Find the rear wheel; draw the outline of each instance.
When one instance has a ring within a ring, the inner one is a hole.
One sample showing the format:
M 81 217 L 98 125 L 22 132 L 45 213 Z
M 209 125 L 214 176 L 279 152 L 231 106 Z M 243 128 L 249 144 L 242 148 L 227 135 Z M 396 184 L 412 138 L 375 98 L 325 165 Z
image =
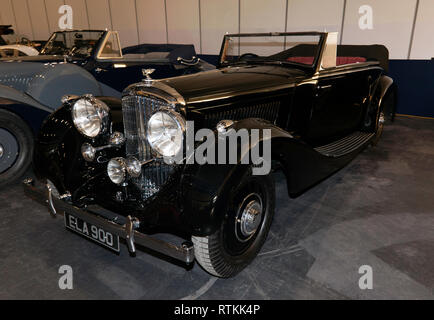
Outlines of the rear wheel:
M 216 276 L 226 278 L 234 276 L 247 266 L 256 256 L 265 241 L 267 235 L 270 228 L 274 212 L 275 197 L 274 183 L 271 176 L 252 176 L 250 168 L 238 184 L 230 192 L 231 197 L 226 206 L 223 220 L 219 229 L 210 236 L 202 237 L 193 236 L 192 239 L 196 259 L 201 266 L 209 273 Z
M 31 130 L 23 120 L 16 115 L 6 110 L 0 110 L 0 188 L 5 186 L 19 178 L 24 174 L 31 162 L 33 146 L 33 136 Z

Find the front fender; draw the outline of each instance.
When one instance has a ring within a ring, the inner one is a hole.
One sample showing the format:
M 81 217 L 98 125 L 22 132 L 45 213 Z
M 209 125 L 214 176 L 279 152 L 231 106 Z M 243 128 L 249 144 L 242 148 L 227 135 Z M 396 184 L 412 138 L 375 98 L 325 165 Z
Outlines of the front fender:
M 32 129 L 33 133 L 36 135 L 44 119 L 51 113 L 51 109 L 48 108 L 40 103 L 29 96 L 13 88 L 0 85 L 0 109 L 4 109 L 16 114 L 17 115 L 26 122 L 28 126 Z
M 61 103 L 62 96 L 67 95 L 76 95 L 91 94 L 95 96 L 101 96 L 103 93 L 100 85 L 90 73 L 84 69 L 73 64 L 67 63 L 60 63 L 44 69 L 43 76 L 38 77 L 34 77 L 27 89 L 27 93 L 35 99 L 48 106 L 53 110 L 57 109 Z
M 0 84 L 0 105 L 15 104 L 21 104 L 31 106 L 47 112 L 52 112 L 52 110 L 25 93 L 14 88 Z
M 186 165 L 182 179 L 184 206 L 185 211 L 189 216 L 191 228 L 193 235 L 202 236 L 210 235 L 218 229 L 224 216 L 226 206 L 231 193 L 231 187 L 237 183 L 249 166 L 241 163 L 241 153 L 242 147 L 239 143 L 238 150 L 238 163 L 219 165 L 210 164 L 198 165 Z M 295 138 L 291 134 L 267 121 L 256 119 L 245 119 L 235 123 L 234 130 L 242 128 L 251 129 L 269 129 L 271 133 L 270 139 L 271 143 L 271 160 L 279 165 L 286 177 L 289 194 L 294 196 L 327 176 L 340 167 L 337 161 L 331 161 L 300 140 Z M 265 143 L 261 138 L 260 143 Z
M 89 140 L 78 132 L 73 123 L 71 115 L 71 106 L 75 99 L 65 103 L 48 117 L 42 126 L 36 140 L 35 149 L 33 157 L 34 171 L 37 177 L 42 180 L 47 179 L 51 180 L 62 194 L 68 191 L 73 191 L 84 183 L 86 179 L 80 171 L 82 164 L 82 158 L 80 148 L 84 142 L 89 142 Z M 106 103 L 110 109 L 110 115 L 113 129 L 119 131 L 123 131 L 121 104 L 120 100 L 112 97 L 96 97 Z

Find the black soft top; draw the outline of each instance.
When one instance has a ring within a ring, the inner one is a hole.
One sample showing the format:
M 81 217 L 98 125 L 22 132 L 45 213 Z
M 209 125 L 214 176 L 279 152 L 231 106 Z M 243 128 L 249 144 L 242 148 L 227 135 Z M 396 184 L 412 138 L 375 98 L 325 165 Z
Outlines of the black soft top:
M 184 59 L 191 60 L 196 54 L 195 50 L 194 45 L 174 44 L 142 44 L 128 47 L 122 49 L 122 55 L 133 54 L 144 54 L 161 52 L 162 53 L 167 53 L 164 58 L 171 62 L 175 62 L 179 56 Z
M 0 45 L 4 45 L 8 44 L 6 42 L 1 36 L 2 35 L 14 34 L 14 30 L 12 28 L 11 30 L 11 25 L 0 25 Z

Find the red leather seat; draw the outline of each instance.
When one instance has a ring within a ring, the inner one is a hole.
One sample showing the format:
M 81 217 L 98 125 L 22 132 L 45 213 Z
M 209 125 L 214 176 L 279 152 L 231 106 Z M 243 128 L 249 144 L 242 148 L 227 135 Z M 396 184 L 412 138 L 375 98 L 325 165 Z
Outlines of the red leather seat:
M 287 58 L 287 61 L 295 62 L 308 65 L 312 65 L 314 60 L 314 57 L 304 57 L 294 56 L 296 57 L 291 57 Z
M 336 62 L 337 67 L 339 65 L 350 64 L 360 62 L 366 62 L 366 58 L 362 57 L 342 57 L 338 56 Z
M 338 56 L 336 60 L 336 64 L 337 66 L 342 65 L 355 63 L 360 62 L 366 62 L 366 58 L 362 57 L 344 57 Z M 297 56 L 295 57 L 291 57 L 287 58 L 287 61 L 290 61 L 304 64 L 308 65 L 312 65 L 313 63 L 314 57 L 301 57 Z

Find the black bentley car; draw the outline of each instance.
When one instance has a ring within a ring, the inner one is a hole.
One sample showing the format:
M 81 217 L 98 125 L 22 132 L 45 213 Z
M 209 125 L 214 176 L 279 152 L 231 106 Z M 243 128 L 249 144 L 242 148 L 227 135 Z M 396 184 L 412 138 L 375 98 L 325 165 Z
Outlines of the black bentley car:
M 52 215 L 64 214 L 66 227 L 115 251 L 120 251 L 120 239 L 124 239 L 130 252 L 135 252 L 136 244 L 190 264 L 195 260 L 208 272 L 219 277 L 231 277 L 241 271 L 256 256 L 265 240 L 272 221 L 275 203 L 275 193 L 272 172 L 280 170 L 286 175 L 288 196 L 295 197 L 342 167 L 366 146 L 376 144 L 382 132 L 386 110 L 392 110 L 395 102 L 395 87 L 391 78 L 385 75 L 388 65 L 388 52 L 384 46 L 337 46 L 337 33 L 303 32 L 299 33 L 233 34 L 224 36 L 217 70 L 153 81 L 150 74 L 142 82 L 129 86 L 123 93 L 122 104 L 89 95 L 70 98 L 46 120 L 40 131 L 34 153 L 34 167 L 37 178 L 24 180 L 26 194 L 39 199 L 44 192 Z M 235 144 L 206 148 L 207 162 L 192 161 L 191 152 L 199 150 L 207 140 L 219 141 L 231 132 L 245 132 L 251 140 L 236 137 Z M 263 160 L 273 168 L 267 172 L 255 173 L 259 163 L 245 161 L 245 153 L 263 145 Z M 179 243 L 160 240 L 163 232 L 180 237 Z M 198 133 L 206 129 L 209 134 L 198 137 Z M 233 153 L 236 161 L 226 161 Z M 193 145 L 189 142 L 196 132 L 196 138 Z M 220 156 L 226 150 L 230 155 Z

